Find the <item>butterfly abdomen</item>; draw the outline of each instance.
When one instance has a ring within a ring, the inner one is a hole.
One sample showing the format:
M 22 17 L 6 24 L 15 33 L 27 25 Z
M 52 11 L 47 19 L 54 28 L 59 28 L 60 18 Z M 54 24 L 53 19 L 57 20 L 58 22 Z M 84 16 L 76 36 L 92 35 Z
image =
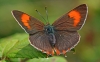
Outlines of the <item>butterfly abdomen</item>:
M 48 25 L 44 27 L 46 34 L 48 37 L 49 42 L 52 47 L 54 47 L 54 46 L 56 42 L 55 35 L 54 34 L 54 30 L 53 26 L 49 25 Z

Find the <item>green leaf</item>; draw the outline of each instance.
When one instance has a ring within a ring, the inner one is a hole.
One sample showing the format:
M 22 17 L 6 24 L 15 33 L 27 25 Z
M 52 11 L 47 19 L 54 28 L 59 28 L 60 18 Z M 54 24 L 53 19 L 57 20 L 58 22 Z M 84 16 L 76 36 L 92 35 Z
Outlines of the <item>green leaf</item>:
M 0 57 L 5 58 L 3 57 L 14 58 L 37 58 L 42 57 L 42 58 L 46 57 L 46 54 L 41 52 L 37 50 L 32 46 L 30 45 L 28 39 L 28 35 L 24 34 L 15 34 L 15 35 L 5 38 L 1 39 L 0 42 Z
M 45 58 L 36 58 L 28 60 L 27 62 L 34 62 L 32 61 L 37 62 L 67 62 L 66 59 L 60 56 L 53 56 L 55 57 Z

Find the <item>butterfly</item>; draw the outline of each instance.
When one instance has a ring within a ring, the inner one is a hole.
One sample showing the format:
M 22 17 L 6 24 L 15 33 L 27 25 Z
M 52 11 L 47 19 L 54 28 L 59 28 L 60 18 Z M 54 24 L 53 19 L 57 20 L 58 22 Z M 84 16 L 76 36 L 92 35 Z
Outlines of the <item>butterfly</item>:
M 35 48 L 47 54 L 48 55 L 52 55 L 52 56 L 56 53 L 57 55 L 64 54 L 64 55 L 78 44 L 80 40 L 80 36 L 77 31 L 81 29 L 84 24 L 87 17 L 88 9 L 86 4 L 82 4 L 78 6 L 67 13 L 66 13 L 54 22 L 52 25 L 48 23 L 49 24 L 45 24 L 40 21 L 37 19 L 23 12 L 17 10 L 13 10 L 12 13 L 14 17 L 19 24 L 29 35 L 30 44 Z

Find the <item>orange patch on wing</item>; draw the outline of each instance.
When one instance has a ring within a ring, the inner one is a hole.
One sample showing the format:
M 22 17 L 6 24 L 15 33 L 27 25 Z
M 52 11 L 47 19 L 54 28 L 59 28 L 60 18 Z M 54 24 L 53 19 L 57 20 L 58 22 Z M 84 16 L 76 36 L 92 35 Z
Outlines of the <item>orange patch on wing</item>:
M 23 24 L 29 29 L 31 28 L 28 22 L 30 17 L 31 16 L 25 15 L 27 14 L 22 14 L 21 19 Z
M 72 25 L 76 27 L 79 22 L 80 22 L 81 16 L 79 12 L 75 10 L 72 11 L 68 13 L 70 14 L 67 14 L 71 17 L 69 18 L 74 18 L 74 25 Z
M 54 53 L 54 51 L 53 49 L 50 53 L 50 51 L 46 51 L 47 56 L 48 55 L 52 55 L 53 57 Z
M 57 49 L 55 49 L 56 54 L 59 55 L 60 55 L 60 51 Z
M 66 54 L 66 50 L 63 50 L 62 53 L 65 54 Z

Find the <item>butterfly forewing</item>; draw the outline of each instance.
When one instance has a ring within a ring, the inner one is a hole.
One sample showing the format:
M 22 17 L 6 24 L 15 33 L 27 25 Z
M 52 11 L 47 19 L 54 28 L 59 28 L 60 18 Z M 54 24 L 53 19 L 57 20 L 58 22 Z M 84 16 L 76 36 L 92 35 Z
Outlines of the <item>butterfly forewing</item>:
M 53 23 L 53 25 L 56 31 L 57 30 L 62 30 L 75 31 L 80 29 L 84 23 L 87 16 L 87 8 L 86 4 L 83 4 L 75 8 L 69 12 L 65 14 Z
M 17 10 L 13 10 L 12 13 L 14 17 L 20 25 L 24 28 L 27 33 L 32 34 L 33 34 L 39 31 L 42 31 L 44 27 L 44 24 L 33 17 L 32 17 L 25 13 Z

